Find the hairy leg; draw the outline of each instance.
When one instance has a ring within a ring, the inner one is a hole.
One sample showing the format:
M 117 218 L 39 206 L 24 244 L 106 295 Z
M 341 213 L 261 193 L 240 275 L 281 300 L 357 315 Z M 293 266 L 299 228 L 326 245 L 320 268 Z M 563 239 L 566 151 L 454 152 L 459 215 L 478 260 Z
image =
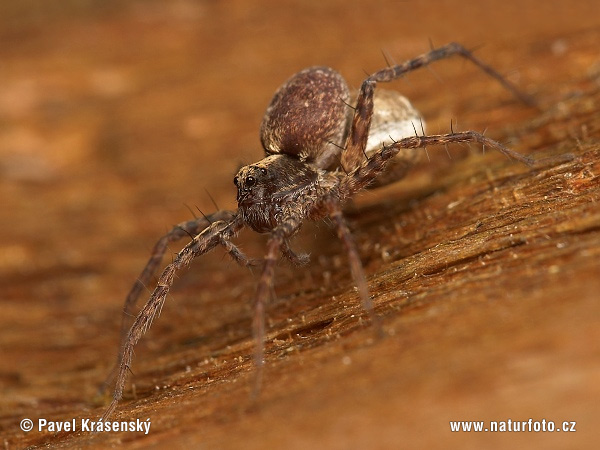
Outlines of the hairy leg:
M 338 202 L 331 200 L 327 204 L 329 215 L 336 227 L 338 236 L 343 243 L 347 252 L 353 280 L 356 285 L 363 307 L 369 315 L 378 335 L 382 336 L 383 333 L 379 319 L 374 312 L 373 305 L 369 293 L 367 281 L 357 248 L 349 228 L 343 216 L 341 208 Z
M 501 84 L 515 96 L 529 106 L 534 106 L 535 102 L 532 98 L 522 92 L 491 67 L 480 60 L 460 44 L 452 43 L 436 49 L 400 64 L 385 68 L 371 75 L 362 82 L 350 130 L 347 137 L 345 148 L 342 154 L 341 164 L 346 172 L 350 172 L 357 167 L 364 158 L 364 152 L 366 147 L 373 109 L 373 94 L 377 82 L 389 82 L 397 79 L 409 72 L 426 66 L 434 62 L 456 55 L 460 56 L 470 61 Z
M 232 211 L 222 210 L 208 216 L 184 222 L 177 224 L 166 234 L 157 241 L 146 264 L 127 296 L 123 307 L 120 337 L 120 347 L 122 348 L 133 319 L 135 317 L 134 308 L 141 293 L 148 285 L 160 264 L 169 245 L 170 244 L 186 237 L 193 237 L 209 226 L 213 222 L 220 220 L 226 221 L 231 220 L 236 213 Z M 118 360 L 116 365 L 102 385 L 99 389 L 101 394 L 110 386 L 119 364 Z
M 256 371 L 252 397 L 256 398 L 259 394 L 262 382 L 264 359 L 265 335 L 265 313 L 266 303 L 272 291 L 275 265 L 282 249 L 287 252 L 291 251 L 288 246 L 287 239 L 296 233 L 302 224 L 301 218 L 297 217 L 289 217 L 272 231 L 269 239 L 267 243 L 267 253 L 264 259 L 264 267 L 257 288 L 255 302 L 255 309 L 253 323 L 253 331 L 255 342 L 255 353 L 254 358 Z
M 234 216 L 231 221 L 216 221 L 203 231 L 195 236 L 192 241 L 179 252 L 172 263 L 165 267 L 153 292 L 147 302 L 138 314 L 126 336 L 119 355 L 113 399 L 101 419 L 106 420 L 113 412 L 122 396 L 127 376 L 132 360 L 134 347 L 140 339 L 150 327 L 154 318 L 160 314 L 168 293 L 173 283 L 175 274 L 190 264 L 193 259 L 211 250 L 218 245 L 223 245 L 235 259 L 245 265 L 252 264 L 252 260 L 247 259 L 229 240 L 243 227 L 243 222 L 240 216 Z
M 208 216 L 184 222 L 174 226 L 172 230 L 159 239 L 154 246 L 149 259 L 127 296 L 124 304 L 121 334 L 123 340 L 130 325 L 128 319 L 133 313 L 133 309 L 141 293 L 146 287 L 159 266 L 170 243 L 175 242 L 181 239 L 189 236 L 193 236 L 199 233 L 213 222 L 220 220 L 231 220 L 235 214 L 234 211 L 220 211 Z
M 455 143 L 477 143 L 498 151 L 510 158 L 533 168 L 543 167 L 548 165 L 561 163 L 573 159 L 573 155 L 567 154 L 537 160 L 519 153 L 506 147 L 498 142 L 486 137 L 482 134 L 474 131 L 466 131 L 440 135 L 418 136 L 409 137 L 399 140 L 392 144 L 384 146 L 367 160 L 362 161 L 357 168 L 340 182 L 340 198 L 346 199 L 363 189 L 381 173 L 385 170 L 386 165 L 401 149 L 414 148 L 423 148 L 433 145 L 443 145 Z

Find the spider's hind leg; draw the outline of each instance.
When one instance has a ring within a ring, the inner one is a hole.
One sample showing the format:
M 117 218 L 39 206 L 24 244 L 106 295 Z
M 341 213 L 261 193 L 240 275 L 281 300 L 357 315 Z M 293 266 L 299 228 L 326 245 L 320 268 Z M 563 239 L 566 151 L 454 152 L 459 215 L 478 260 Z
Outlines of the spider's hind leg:
M 364 153 L 366 148 L 373 111 L 373 97 L 377 82 L 391 82 L 414 70 L 427 66 L 432 63 L 455 55 L 460 56 L 470 61 L 498 82 L 515 96 L 529 106 L 535 106 L 535 101 L 529 96 L 521 91 L 490 66 L 481 61 L 462 45 L 457 43 L 450 43 L 407 61 L 401 64 L 388 67 L 376 72 L 365 79 L 361 86 L 350 130 L 347 136 L 345 148 L 342 154 L 341 163 L 344 170 L 348 173 L 357 168 L 364 159 Z
M 481 145 L 498 151 L 508 157 L 531 167 L 538 167 L 550 163 L 562 162 L 571 158 L 570 154 L 556 158 L 548 158 L 537 160 L 510 149 L 498 142 L 489 138 L 478 132 L 472 131 L 466 131 L 439 135 L 429 135 L 423 136 L 417 135 L 401 139 L 389 145 L 384 146 L 367 160 L 362 161 L 356 169 L 341 181 L 340 188 L 343 197 L 349 197 L 366 187 L 384 171 L 386 166 L 399 151 L 407 149 L 425 148 L 429 146 L 457 143 L 477 143 Z

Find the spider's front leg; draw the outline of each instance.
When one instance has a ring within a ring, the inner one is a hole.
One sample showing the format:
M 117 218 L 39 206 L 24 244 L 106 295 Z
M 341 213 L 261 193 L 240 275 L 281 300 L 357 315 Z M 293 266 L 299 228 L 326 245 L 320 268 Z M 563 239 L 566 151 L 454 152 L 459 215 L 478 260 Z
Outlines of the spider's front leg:
M 275 265 L 280 256 L 280 251 L 284 250 L 284 254 L 291 251 L 288 245 L 287 240 L 297 232 L 301 226 L 303 218 L 292 215 L 280 223 L 270 234 L 267 244 L 267 251 L 264 261 L 263 270 L 257 288 L 255 300 L 255 307 L 253 323 L 253 331 L 255 342 L 255 351 L 254 358 L 256 370 L 256 376 L 252 396 L 257 397 L 261 388 L 263 372 L 265 339 L 265 309 L 268 298 L 273 286 L 274 272 Z
M 170 244 L 186 237 L 193 237 L 212 223 L 220 220 L 229 221 L 235 216 L 236 212 L 232 211 L 222 210 L 208 216 L 198 218 L 177 224 L 166 234 L 159 239 L 154 246 L 147 262 L 142 271 L 128 293 L 123 306 L 123 314 L 121 320 L 121 343 L 120 347 L 123 347 L 127 333 L 131 324 L 131 317 L 135 317 L 133 310 L 142 292 L 148 285 L 152 277 L 156 272 Z M 120 361 L 117 361 L 117 364 L 99 389 L 102 394 L 109 386 L 114 376 Z
M 165 252 L 170 244 L 186 237 L 192 237 L 196 235 L 206 228 L 212 223 L 218 221 L 230 221 L 235 216 L 236 212 L 226 210 L 222 210 L 210 215 L 177 224 L 166 234 L 157 241 L 145 266 L 130 290 L 125 300 L 122 314 L 120 340 L 120 349 L 124 345 L 127 334 L 132 322 L 132 317 L 135 319 L 134 308 L 141 293 L 148 285 L 163 259 Z M 102 395 L 109 387 L 112 382 L 120 362 L 118 359 L 115 366 L 98 390 Z
M 259 394 L 262 382 L 264 359 L 265 337 L 265 306 L 273 287 L 274 271 L 275 265 L 281 252 L 285 255 L 288 239 L 298 231 L 302 223 L 303 218 L 302 214 L 295 214 L 282 221 L 272 232 L 267 243 L 267 253 L 264 259 L 264 267 L 257 287 L 253 325 L 255 344 L 255 356 L 256 376 L 253 391 L 253 398 Z M 374 312 L 372 302 L 370 298 L 366 278 L 354 240 L 343 216 L 339 202 L 332 197 L 323 197 L 321 204 L 323 208 L 315 207 L 315 210 L 325 211 L 333 221 L 336 227 L 338 235 L 345 247 L 348 255 L 352 276 L 355 283 L 364 309 L 369 315 L 379 337 L 383 334 L 380 322 Z
M 133 313 L 133 309 L 141 293 L 147 286 L 147 285 L 159 266 L 169 245 L 170 244 L 188 236 L 193 236 L 199 233 L 212 223 L 218 221 L 229 221 L 235 216 L 236 212 L 232 211 L 222 210 L 208 216 L 203 217 L 177 224 L 166 234 L 157 241 L 152 250 L 150 257 L 141 273 L 128 294 L 125 301 L 123 311 L 123 335 L 127 330 L 127 322 L 126 318 Z
M 155 317 L 160 314 L 167 295 L 173 283 L 175 274 L 190 264 L 193 259 L 211 250 L 218 245 L 222 245 L 236 261 L 243 265 L 250 265 L 255 262 L 247 258 L 229 239 L 236 235 L 244 225 L 243 219 L 237 213 L 228 221 L 219 220 L 212 223 L 203 231 L 195 236 L 192 241 L 179 252 L 172 263 L 165 267 L 153 292 L 147 302 L 138 314 L 127 334 L 120 349 L 113 399 L 101 419 L 106 420 L 113 412 L 122 396 L 127 376 L 132 360 L 134 347 L 151 325 Z

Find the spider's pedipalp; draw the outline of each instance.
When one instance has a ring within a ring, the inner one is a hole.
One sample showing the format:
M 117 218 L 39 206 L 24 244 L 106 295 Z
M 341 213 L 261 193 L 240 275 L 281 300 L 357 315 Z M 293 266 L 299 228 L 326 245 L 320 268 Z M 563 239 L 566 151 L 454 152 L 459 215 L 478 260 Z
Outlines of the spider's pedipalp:
M 281 247 L 281 251 L 284 256 L 297 266 L 304 266 L 310 262 L 310 256 L 304 252 L 299 254 L 293 251 L 290 247 L 288 240 L 284 240 L 284 241 Z
M 224 237 L 220 237 L 220 244 L 226 250 L 233 260 L 237 262 L 240 265 L 244 267 L 257 266 L 263 263 L 261 260 L 253 259 L 249 258 L 230 240 Z

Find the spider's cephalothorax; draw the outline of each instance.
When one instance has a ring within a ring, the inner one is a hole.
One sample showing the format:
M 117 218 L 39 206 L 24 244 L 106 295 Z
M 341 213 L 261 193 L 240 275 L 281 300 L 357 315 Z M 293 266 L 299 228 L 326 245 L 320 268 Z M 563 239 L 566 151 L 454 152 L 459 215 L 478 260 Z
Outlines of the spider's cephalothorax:
M 350 95 L 346 82 L 335 70 L 322 67 L 309 68 L 293 76 L 279 88 L 267 110 L 261 128 L 261 140 L 267 156 L 261 161 L 241 168 L 234 179 L 238 190 L 236 211 L 219 211 L 208 216 L 179 224 L 157 242 L 147 264 L 129 293 L 124 306 L 121 348 L 119 354 L 113 400 L 103 416 L 106 420 L 114 410 L 122 395 L 135 346 L 162 307 L 177 272 L 190 264 L 193 259 L 220 245 L 241 265 L 262 265 L 262 273 L 256 290 L 254 321 L 256 377 L 255 392 L 260 384 L 263 362 L 265 327 L 265 304 L 271 293 L 276 260 L 282 255 L 299 264 L 307 262 L 307 255 L 297 255 L 289 248 L 288 241 L 300 228 L 304 221 L 329 217 L 346 249 L 353 279 L 364 307 L 380 331 L 369 296 L 367 282 L 355 244 L 342 214 L 342 204 L 365 187 L 386 183 L 403 176 L 425 146 L 463 142 L 475 142 L 498 150 L 508 156 L 531 166 L 535 161 L 473 131 L 426 136 L 420 116 L 405 98 L 392 91 L 375 91 L 376 83 L 393 81 L 411 71 L 452 55 L 459 55 L 474 63 L 526 103 L 532 102 L 490 67 L 481 62 L 459 44 L 451 43 L 399 65 L 390 66 L 367 77 L 356 95 Z M 193 236 L 192 241 L 185 246 L 164 269 L 149 299 L 139 312 L 129 329 L 128 320 L 139 296 L 156 271 L 169 244 L 186 236 Z M 260 261 L 247 258 L 231 240 L 245 225 L 260 233 L 269 233 L 265 258 Z
M 324 181 L 329 180 L 328 186 L 337 179 L 332 174 L 328 174 L 312 164 L 291 156 L 283 154 L 269 156 L 257 163 L 241 168 L 235 177 L 234 182 L 238 189 L 237 199 L 238 205 L 238 213 L 242 216 L 244 223 L 259 233 L 269 232 L 277 227 L 295 210 L 303 216 L 310 216 L 309 212 L 314 204 L 313 199 L 319 198 L 326 187 Z

